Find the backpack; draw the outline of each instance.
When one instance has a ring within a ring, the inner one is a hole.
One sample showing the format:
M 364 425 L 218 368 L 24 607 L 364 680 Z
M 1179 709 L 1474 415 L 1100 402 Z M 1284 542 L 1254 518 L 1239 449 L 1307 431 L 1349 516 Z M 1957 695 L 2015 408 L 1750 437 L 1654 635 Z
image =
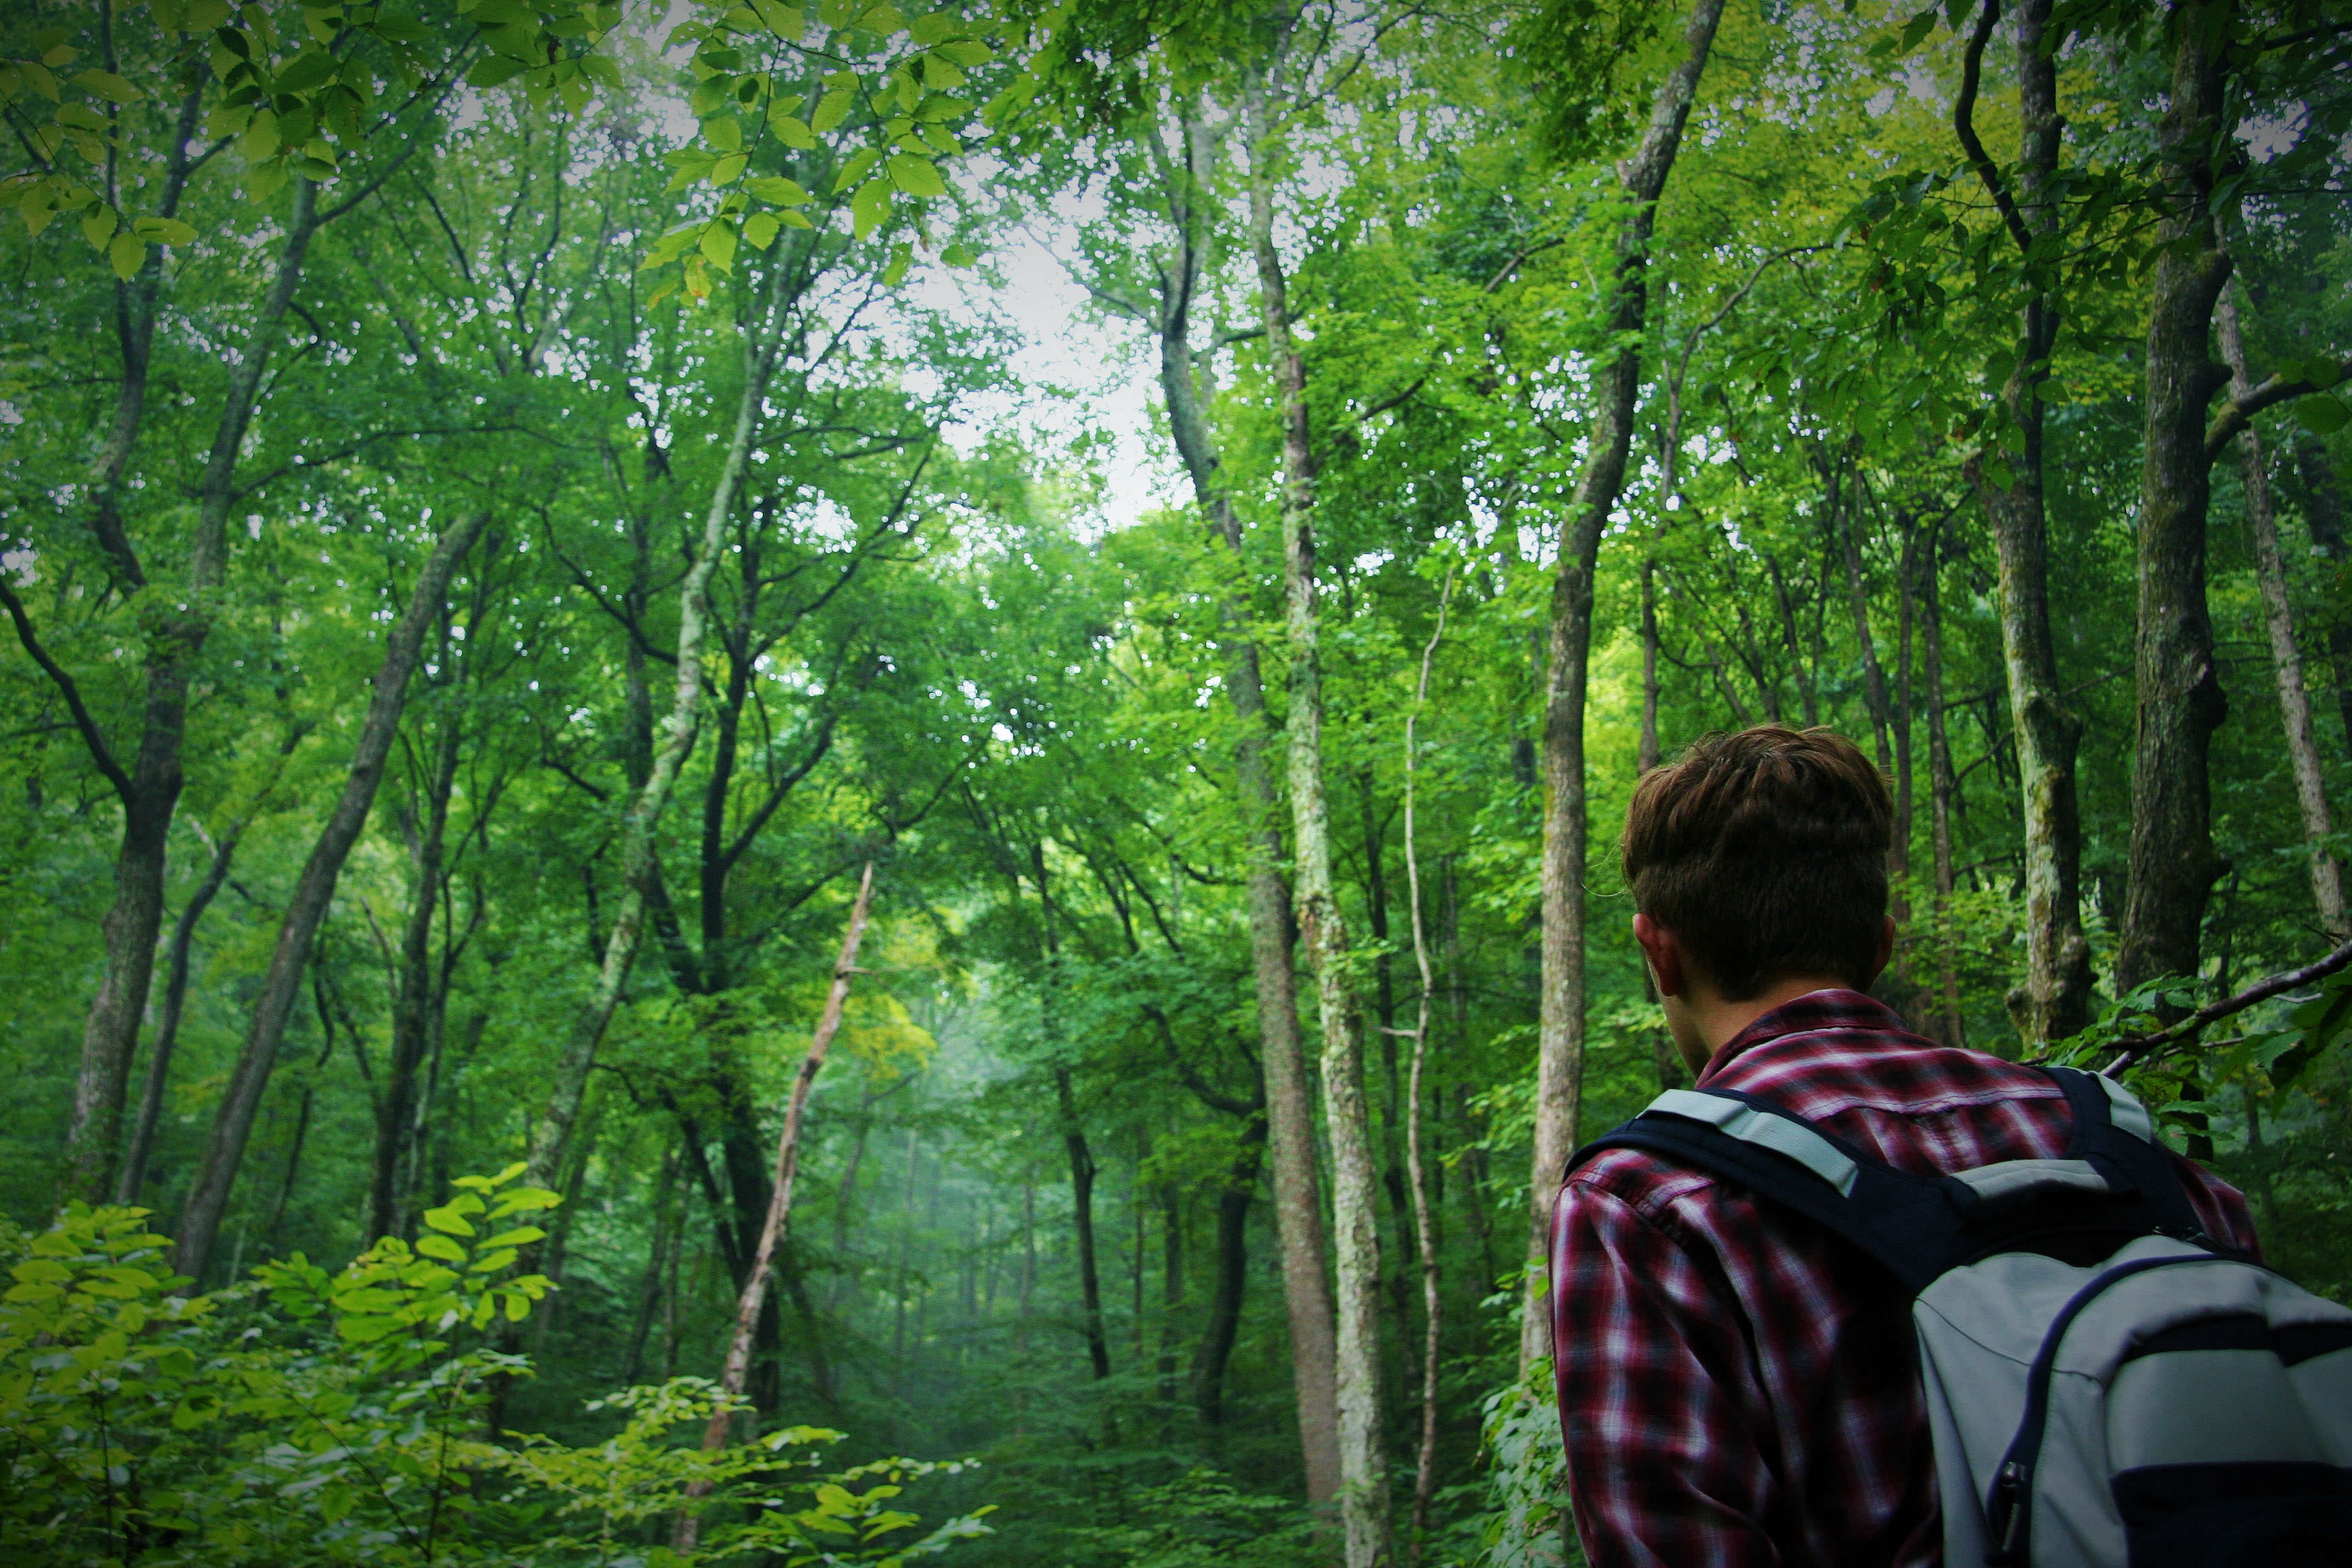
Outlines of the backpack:
M 1737 1184 L 1827 1228 L 1892 1273 L 1911 1310 L 1942 1503 L 1946 1568 L 2340 1568 L 2352 1563 L 2352 1310 L 2315 1295 L 2204 1234 L 2145 1108 L 2118 1082 L 2067 1068 L 2042 1068 L 2065 1091 L 2074 1123 L 2065 1158 L 2010 1161 L 1934 1178 L 1908 1174 L 1759 1097 L 1727 1089 L 1665 1091 L 1632 1121 L 1577 1151 L 1569 1170 L 1607 1148 L 1642 1149 Z

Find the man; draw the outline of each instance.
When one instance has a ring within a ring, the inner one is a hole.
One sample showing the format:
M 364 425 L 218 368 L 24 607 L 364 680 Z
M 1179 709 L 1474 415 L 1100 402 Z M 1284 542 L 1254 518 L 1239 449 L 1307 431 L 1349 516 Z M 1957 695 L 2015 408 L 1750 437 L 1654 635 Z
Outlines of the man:
M 1556 1201 L 1551 1255 L 1554 1350 L 1574 1521 L 1592 1568 L 1801 1564 L 1811 1568 L 1932 1568 L 1943 1556 L 1933 1451 L 1906 1300 L 1879 1267 L 1809 1222 L 1729 1184 L 1640 1150 L 1610 1149 L 1576 1169 Z M 1852 742 L 1832 731 L 1766 726 L 1704 740 L 1639 784 L 1625 825 L 1622 865 L 1637 911 L 1633 922 L 1677 1048 L 1703 1088 L 1746 1091 L 1815 1121 L 1903 1171 L 1927 1175 L 2064 1152 L 2072 1118 L 2059 1085 L 2038 1070 L 1921 1038 L 1865 992 L 1888 962 L 1895 938 L 1885 873 L 1892 813 L 1885 781 Z M 2215 1238 L 2252 1252 L 2255 1242 L 2242 1196 L 2199 1167 L 2179 1161 L 2199 1220 Z

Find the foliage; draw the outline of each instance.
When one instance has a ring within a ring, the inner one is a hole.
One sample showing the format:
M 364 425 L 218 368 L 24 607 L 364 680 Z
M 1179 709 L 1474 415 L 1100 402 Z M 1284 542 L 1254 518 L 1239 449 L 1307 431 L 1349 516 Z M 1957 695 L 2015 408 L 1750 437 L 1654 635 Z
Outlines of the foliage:
M 907 1563 L 985 1531 L 981 1510 L 915 1536 L 920 1520 L 894 1504 L 908 1480 L 963 1467 L 886 1459 L 826 1472 L 823 1451 L 844 1433 L 791 1426 L 714 1455 L 675 1440 L 697 1435 L 720 1400 L 706 1379 L 634 1387 L 589 1405 L 626 1414 L 605 1441 L 578 1449 L 530 1434 L 514 1447 L 487 1440 L 496 1381 L 530 1375 L 528 1360 L 499 1350 L 486 1330 L 524 1320 L 548 1289 L 544 1276 L 514 1273 L 517 1250 L 544 1235 L 529 1225 L 461 1242 L 500 1221 L 554 1208 L 557 1194 L 513 1184 L 520 1164 L 494 1177 L 464 1177 L 415 1249 L 389 1237 L 331 1276 L 299 1254 L 257 1268 L 254 1281 L 212 1296 L 186 1295 L 140 1209 L 72 1205 L 51 1229 L 17 1240 L 13 1286 L 0 1300 L 0 1429 L 7 1433 L 7 1475 L 0 1494 L 0 1548 L 14 1560 L 58 1563 L 473 1563 L 518 1565 L 782 1559 L 790 1563 Z M 721 1524 L 689 1558 L 644 1543 L 686 1504 L 691 1485 L 744 1521 Z

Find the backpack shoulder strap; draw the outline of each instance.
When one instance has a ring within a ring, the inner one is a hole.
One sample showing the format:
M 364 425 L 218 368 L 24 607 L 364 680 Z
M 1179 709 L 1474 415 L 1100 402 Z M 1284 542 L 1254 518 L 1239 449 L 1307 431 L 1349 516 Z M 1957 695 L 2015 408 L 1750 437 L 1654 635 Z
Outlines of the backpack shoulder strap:
M 1569 1162 L 1569 1172 L 1608 1149 L 1638 1149 L 1735 1183 L 1811 1219 L 1889 1269 L 1909 1292 L 1916 1292 L 1975 1246 L 1937 1180 L 1911 1176 L 1761 1099 L 1737 1090 L 1666 1090 L 1633 1121 L 1579 1149 Z
M 2191 1205 L 2182 1174 L 2159 1141 L 2150 1114 L 2126 1086 L 2103 1075 L 2068 1068 L 2044 1067 L 2038 1069 L 2057 1082 L 2069 1100 L 2074 1125 L 2066 1157 L 2086 1161 L 2120 1191 L 2136 1192 L 2158 1225 L 2182 1235 L 2203 1237 L 2203 1226 Z

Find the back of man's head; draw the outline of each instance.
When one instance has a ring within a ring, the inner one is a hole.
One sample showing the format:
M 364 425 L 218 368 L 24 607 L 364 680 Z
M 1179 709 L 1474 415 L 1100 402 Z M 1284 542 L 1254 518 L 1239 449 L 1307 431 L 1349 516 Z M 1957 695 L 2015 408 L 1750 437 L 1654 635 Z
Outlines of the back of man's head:
M 1654 770 L 1640 780 L 1628 812 L 1622 864 L 1638 911 L 1673 931 L 1686 953 L 1727 1000 L 1751 998 L 1780 978 L 1837 975 L 1864 989 L 1877 973 L 1888 893 L 1886 865 L 1893 812 L 1884 777 L 1851 741 L 1827 729 L 1769 725 L 1702 738 L 1673 763 Z

